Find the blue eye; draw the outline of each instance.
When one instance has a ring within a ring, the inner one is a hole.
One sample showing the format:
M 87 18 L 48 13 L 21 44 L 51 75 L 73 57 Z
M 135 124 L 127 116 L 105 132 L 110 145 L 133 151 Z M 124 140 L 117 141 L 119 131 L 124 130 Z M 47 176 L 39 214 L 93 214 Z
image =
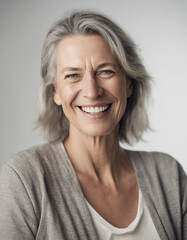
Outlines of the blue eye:
M 65 78 L 74 78 L 78 77 L 78 74 L 68 74 L 70 75 L 66 75 Z
M 71 82 L 76 82 L 80 80 L 81 79 L 81 75 L 76 73 L 71 73 L 73 74 L 69 74 L 65 75 L 65 79 L 70 81 Z
M 113 71 L 109 70 L 105 70 L 101 72 L 104 74 L 113 74 Z
M 115 73 L 114 71 L 110 70 L 102 70 L 98 72 L 97 76 L 100 78 L 106 79 L 110 79 Z

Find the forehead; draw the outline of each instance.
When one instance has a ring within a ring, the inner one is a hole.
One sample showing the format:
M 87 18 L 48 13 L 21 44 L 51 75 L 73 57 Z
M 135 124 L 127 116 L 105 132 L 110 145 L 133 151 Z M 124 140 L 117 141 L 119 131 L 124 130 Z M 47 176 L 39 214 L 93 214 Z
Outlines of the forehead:
M 116 62 L 116 58 L 112 52 L 109 45 L 108 44 L 103 37 L 102 37 L 98 35 L 72 35 L 74 36 L 70 36 L 66 37 L 59 42 L 57 48 L 57 61 L 60 61 L 66 63 L 69 61 L 77 62 L 85 60 L 91 60 L 92 62 L 96 61 L 109 61 Z

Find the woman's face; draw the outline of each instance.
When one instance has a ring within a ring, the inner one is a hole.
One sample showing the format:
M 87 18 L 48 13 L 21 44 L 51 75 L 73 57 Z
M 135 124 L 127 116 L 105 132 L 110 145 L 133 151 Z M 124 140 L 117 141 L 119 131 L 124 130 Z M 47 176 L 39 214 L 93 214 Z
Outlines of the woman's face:
M 57 57 L 56 61 L 57 65 L 56 74 L 56 81 L 54 95 L 54 100 L 57 105 L 62 105 L 63 112 L 69 120 L 70 128 L 70 132 L 76 131 L 91 136 L 102 136 L 110 134 L 117 126 L 126 108 L 127 97 L 131 95 L 130 83 L 129 81 L 122 72 L 116 59 L 112 53 L 110 48 L 106 41 L 101 36 L 95 35 L 83 36 L 85 35 L 75 35 L 67 37 L 59 42 L 57 49 Z

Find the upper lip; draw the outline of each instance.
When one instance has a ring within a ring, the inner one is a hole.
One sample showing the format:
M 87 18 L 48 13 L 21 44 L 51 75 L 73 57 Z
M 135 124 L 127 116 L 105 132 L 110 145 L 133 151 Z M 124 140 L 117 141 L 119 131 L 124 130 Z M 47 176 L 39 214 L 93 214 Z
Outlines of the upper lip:
M 76 106 L 80 107 L 99 107 L 109 105 L 112 103 L 98 103 L 97 104 L 93 104 L 79 105 Z

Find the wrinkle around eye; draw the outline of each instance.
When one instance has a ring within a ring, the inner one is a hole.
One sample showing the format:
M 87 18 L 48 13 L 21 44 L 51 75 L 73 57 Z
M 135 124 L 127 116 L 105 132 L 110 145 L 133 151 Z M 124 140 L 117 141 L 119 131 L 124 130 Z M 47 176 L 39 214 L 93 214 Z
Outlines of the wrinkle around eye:
M 64 77 L 66 78 L 74 78 L 78 76 L 78 74 L 69 74 Z
M 71 73 L 73 74 L 69 74 L 65 75 L 64 79 L 65 77 L 65 80 L 68 80 L 72 82 L 78 81 L 82 78 L 81 77 L 80 75 L 76 73 Z
M 101 78 L 102 79 L 109 79 L 115 75 L 113 74 L 117 73 L 112 70 L 102 70 L 97 73 L 97 77 Z

